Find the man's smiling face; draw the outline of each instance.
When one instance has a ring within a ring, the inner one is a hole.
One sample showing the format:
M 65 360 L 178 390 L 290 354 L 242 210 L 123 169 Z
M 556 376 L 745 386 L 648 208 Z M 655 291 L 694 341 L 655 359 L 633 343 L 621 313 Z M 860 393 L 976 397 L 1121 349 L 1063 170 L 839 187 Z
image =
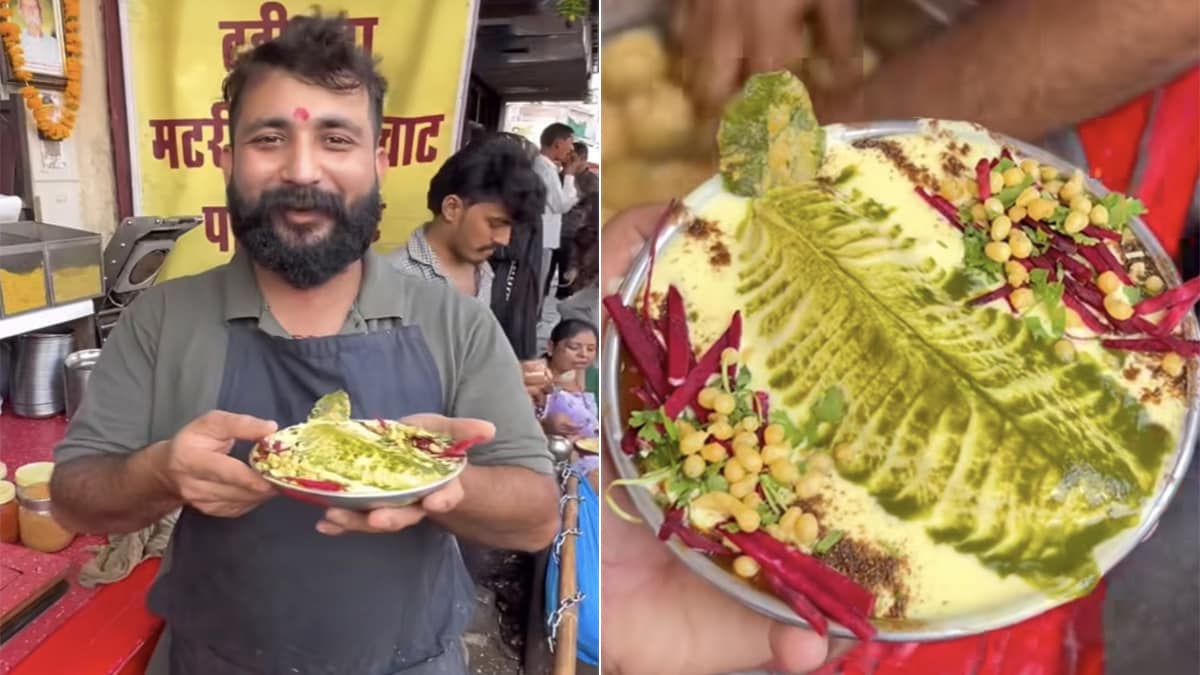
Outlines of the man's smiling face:
M 279 69 L 268 69 L 254 75 L 240 95 L 234 121 L 233 146 L 223 157 L 231 224 L 240 244 L 257 263 L 276 272 L 298 288 L 317 287 L 362 257 L 375 236 L 380 214 L 379 180 L 386 165 L 386 156 L 377 143 L 366 87 L 337 91 L 304 82 Z

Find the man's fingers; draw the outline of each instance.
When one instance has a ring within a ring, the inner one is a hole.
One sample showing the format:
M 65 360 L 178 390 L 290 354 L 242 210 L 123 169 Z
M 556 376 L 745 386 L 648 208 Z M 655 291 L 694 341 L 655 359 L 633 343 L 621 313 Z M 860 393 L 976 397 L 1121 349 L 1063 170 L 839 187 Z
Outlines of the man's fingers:
M 748 70 L 747 75 L 796 67 L 806 54 L 806 42 L 803 38 L 803 15 L 810 2 L 806 0 L 755 0 L 747 4 L 747 21 L 751 28 L 753 38 L 747 42 Z
M 394 532 L 404 529 L 421 521 L 425 516 L 425 512 L 421 507 L 381 508 L 365 513 L 336 508 L 327 509 L 322 521 L 318 523 L 317 530 L 325 534 L 339 534 L 346 531 L 373 533 Z
M 470 418 L 453 418 L 432 414 L 419 414 L 403 418 L 399 421 L 405 424 L 416 426 L 431 432 L 449 435 L 457 441 L 475 438 L 483 438 L 485 443 L 493 439 L 496 431 L 495 425 L 488 421 Z
M 185 474 L 200 480 L 223 485 L 257 494 L 268 494 L 273 491 L 273 486 L 256 471 L 243 462 L 227 455 L 209 454 L 190 457 L 189 466 L 184 467 Z
M 258 440 L 276 431 L 278 427 L 276 422 L 246 415 L 217 410 L 209 412 L 193 421 L 189 426 L 191 431 L 217 441 Z
M 460 480 L 456 478 L 438 490 L 428 495 L 422 500 L 421 505 L 424 510 L 431 513 L 446 513 L 457 507 L 464 497 L 464 491 Z
M 768 639 L 774 657 L 772 670 L 790 673 L 805 673 L 818 667 L 827 661 L 829 650 L 827 640 L 808 630 L 774 621 L 771 626 Z

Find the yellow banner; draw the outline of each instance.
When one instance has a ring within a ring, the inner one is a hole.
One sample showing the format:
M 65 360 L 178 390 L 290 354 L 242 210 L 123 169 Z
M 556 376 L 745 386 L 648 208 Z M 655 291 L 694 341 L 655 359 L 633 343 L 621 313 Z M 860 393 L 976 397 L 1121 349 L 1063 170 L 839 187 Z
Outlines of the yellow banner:
M 220 95 L 221 82 L 238 51 L 278 35 L 290 16 L 309 13 L 313 0 L 262 2 L 242 0 L 122 0 L 121 5 L 134 186 L 134 206 L 136 214 L 170 216 L 199 215 L 205 222 L 182 236 L 159 274 L 159 281 L 197 273 L 230 259 L 235 244 L 227 219 L 223 176 L 218 164 L 221 147 L 227 143 L 227 114 Z M 410 232 L 430 217 L 425 202 L 429 180 L 455 148 L 459 126 L 459 111 L 474 26 L 475 0 L 336 0 L 320 3 L 325 15 L 345 10 L 359 45 L 379 59 L 379 68 L 388 82 L 381 142 L 387 148 L 390 167 L 382 186 L 385 209 L 376 248 L 386 252 L 405 242 Z

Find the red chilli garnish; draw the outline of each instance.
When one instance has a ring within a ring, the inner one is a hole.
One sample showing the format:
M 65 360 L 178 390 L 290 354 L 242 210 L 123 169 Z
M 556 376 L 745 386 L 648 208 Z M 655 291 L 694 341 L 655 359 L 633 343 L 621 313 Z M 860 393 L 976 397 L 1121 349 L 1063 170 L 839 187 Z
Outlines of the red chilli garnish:
M 340 492 L 345 490 L 345 486 L 334 481 L 300 478 L 289 478 L 288 480 L 301 487 L 310 489 L 334 492 Z
M 699 360 L 696 367 L 689 373 L 683 384 L 670 394 L 664 404 L 664 414 L 672 420 L 678 417 L 686 407 L 692 404 L 711 376 L 717 373 L 721 366 L 721 354 L 727 347 L 738 348 L 740 344 L 742 325 L 741 312 L 735 312 L 729 327 L 723 335 L 714 342 Z
M 719 542 L 688 527 L 683 521 L 683 509 L 673 509 L 664 513 L 664 519 L 658 533 L 659 540 L 666 541 L 673 535 L 691 549 L 710 555 L 730 555 L 734 553 Z
M 445 457 L 465 457 L 469 449 L 475 446 L 486 442 L 486 437 L 478 436 L 458 441 L 446 448 L 441 454 Z

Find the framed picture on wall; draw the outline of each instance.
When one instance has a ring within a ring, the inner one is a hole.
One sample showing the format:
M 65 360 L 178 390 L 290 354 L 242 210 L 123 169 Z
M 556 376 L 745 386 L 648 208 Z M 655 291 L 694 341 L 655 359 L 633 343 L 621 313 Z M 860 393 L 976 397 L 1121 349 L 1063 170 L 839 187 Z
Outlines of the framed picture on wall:
M 79 180 L 79 176 L 75 140 L 73 135 L 62 141 L 46 139 L 38 133 L 32 114 L 24 107 L 22 99 L 21 103 L 25 141 L 27 150 L 29 174 L 32 182 L 70 180 Z M 43 103 L 54 106 L 61 111 L 64 99 L 63 93 L 55 91 L 41 91 L 40 95 Z
M 32 82 L 39 87 L 65 88 L 66 82 L 64 35 L 61 4 L 59 0 L 10 0 L 11 20 L 20 30 L 20 42 L 25 62 L 23 67 L 33 75 Z M 13 67 L 6 55 L 0 59 L 3 63 L 3 75 L 6 80 L 16 83 Z

